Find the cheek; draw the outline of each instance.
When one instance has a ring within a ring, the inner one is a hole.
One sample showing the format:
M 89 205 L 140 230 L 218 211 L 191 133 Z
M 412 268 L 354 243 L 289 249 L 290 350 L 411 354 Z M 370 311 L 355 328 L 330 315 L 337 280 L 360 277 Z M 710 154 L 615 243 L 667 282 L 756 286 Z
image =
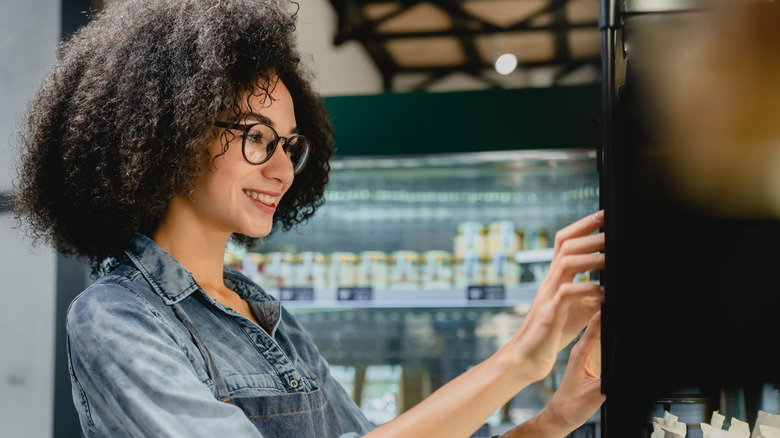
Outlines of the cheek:
M 229 198 L 231 185 L 228 177 L 230 173 L 220 168 L 216 169 L 212 168 L 211 170 L 205 172 L 196 180 L 194 194 L 198 202 L 203 208 L 212 209 Z

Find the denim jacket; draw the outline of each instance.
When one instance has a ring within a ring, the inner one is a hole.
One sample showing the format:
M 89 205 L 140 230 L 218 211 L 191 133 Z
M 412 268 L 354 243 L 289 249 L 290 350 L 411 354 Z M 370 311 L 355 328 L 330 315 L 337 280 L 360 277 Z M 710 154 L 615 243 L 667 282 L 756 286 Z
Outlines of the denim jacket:
M 248 301 L 263 328 L 213 299 L 201 289 L 190 273 L 169 254 L 147 237 L 137 234 L 126 252 L 128 259 L 111 273 L 100 278 L 71 303 L 67 317 L 67 346 L 73 397 L 85 435 L 89 437 L 262 437 L 298 438 L 295 430 L 260 432 L 237 407 L 216 399 L 206 362 L 190 334 L 170 308 L 178 302 L 192 320 L 219 369 L 231 397 L 260 397 L 309 392 L 322 388 L 336 413 L 345 437 L 353 438 L 374 428 L 340 385 L 329 373 L 329 367 L 306 332 L 281 304 L 244 276 L 228 268 L 223 272 L 226 285 Z

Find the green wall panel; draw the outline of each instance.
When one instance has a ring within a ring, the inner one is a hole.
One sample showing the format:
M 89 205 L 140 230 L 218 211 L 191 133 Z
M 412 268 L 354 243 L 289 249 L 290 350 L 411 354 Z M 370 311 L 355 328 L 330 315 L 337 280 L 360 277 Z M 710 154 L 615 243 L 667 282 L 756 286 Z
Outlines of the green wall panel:
M 394 155 L 411 155 L 437 153 L 454 153 L 527 149 L 596 148 L 601 95 L 600 84 L 593 85 L 514 89 L 495 89 L 463 92 L 384 94 L 359 96 L 325 97 L 324 101 L 335 130 L 336 156 Z

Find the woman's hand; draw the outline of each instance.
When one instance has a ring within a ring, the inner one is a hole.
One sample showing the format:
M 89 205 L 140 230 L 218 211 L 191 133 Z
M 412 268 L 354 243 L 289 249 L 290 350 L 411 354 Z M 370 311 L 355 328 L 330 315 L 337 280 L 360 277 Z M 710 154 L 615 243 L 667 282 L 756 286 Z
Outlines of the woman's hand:
M 561 383 L 548 404 L 540 414 L 540 418 L 566 428 L 562 436 L 566 435 L 581 425 L 595 414 L 606 398 L 601 391 L 601 313 L 597 312 L 589 323 L 582 337 L 573 348 Z
M 551 371 L 558 352 L 570 343 L 599 309 L 604 296 L 603 287 L 590 282 L 573 283 L 574 277 L 580 272 L 604 269 L 604 233 L 591 234 L 603 226 L 603 210 L 580 220 L 560 230 L 555 236 L 554 253 L 549 272 L 539 288 L 532 306 L 521 327 L 510 342 L 503 348 L 505 353 L 518 362 L 518 370 L 526 379 L 541 380 Z
M 573 348 L 561 383 L 548 404 L 538 415 L 503 435 L 502 438 L 523 438 L 527 437 L 562 438 L 566 436 L 594 415 L 606 398 L 601 392 L 601 315 L 598 311 L 590 321 L 582 337 Z

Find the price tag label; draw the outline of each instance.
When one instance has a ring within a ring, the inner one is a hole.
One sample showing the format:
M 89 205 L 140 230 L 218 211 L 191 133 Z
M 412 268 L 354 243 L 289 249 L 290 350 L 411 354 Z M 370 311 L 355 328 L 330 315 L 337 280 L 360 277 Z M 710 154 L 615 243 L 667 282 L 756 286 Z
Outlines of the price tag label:
M 286 287 L 279 289 L 279 299 L 283 301 L 314 301 L 314 288 L 304 287 Z
M 373 300 L 373 292 L 372 288 L 368 287 L 350 287 L 346 288 L 337 288 L 337 299 L 340 301 L 366 301 Z
M 490 285 L 488 286 L 469 286 L 467 290 L 467 300 L 503 300 L 507 297 L 504 285 Z

